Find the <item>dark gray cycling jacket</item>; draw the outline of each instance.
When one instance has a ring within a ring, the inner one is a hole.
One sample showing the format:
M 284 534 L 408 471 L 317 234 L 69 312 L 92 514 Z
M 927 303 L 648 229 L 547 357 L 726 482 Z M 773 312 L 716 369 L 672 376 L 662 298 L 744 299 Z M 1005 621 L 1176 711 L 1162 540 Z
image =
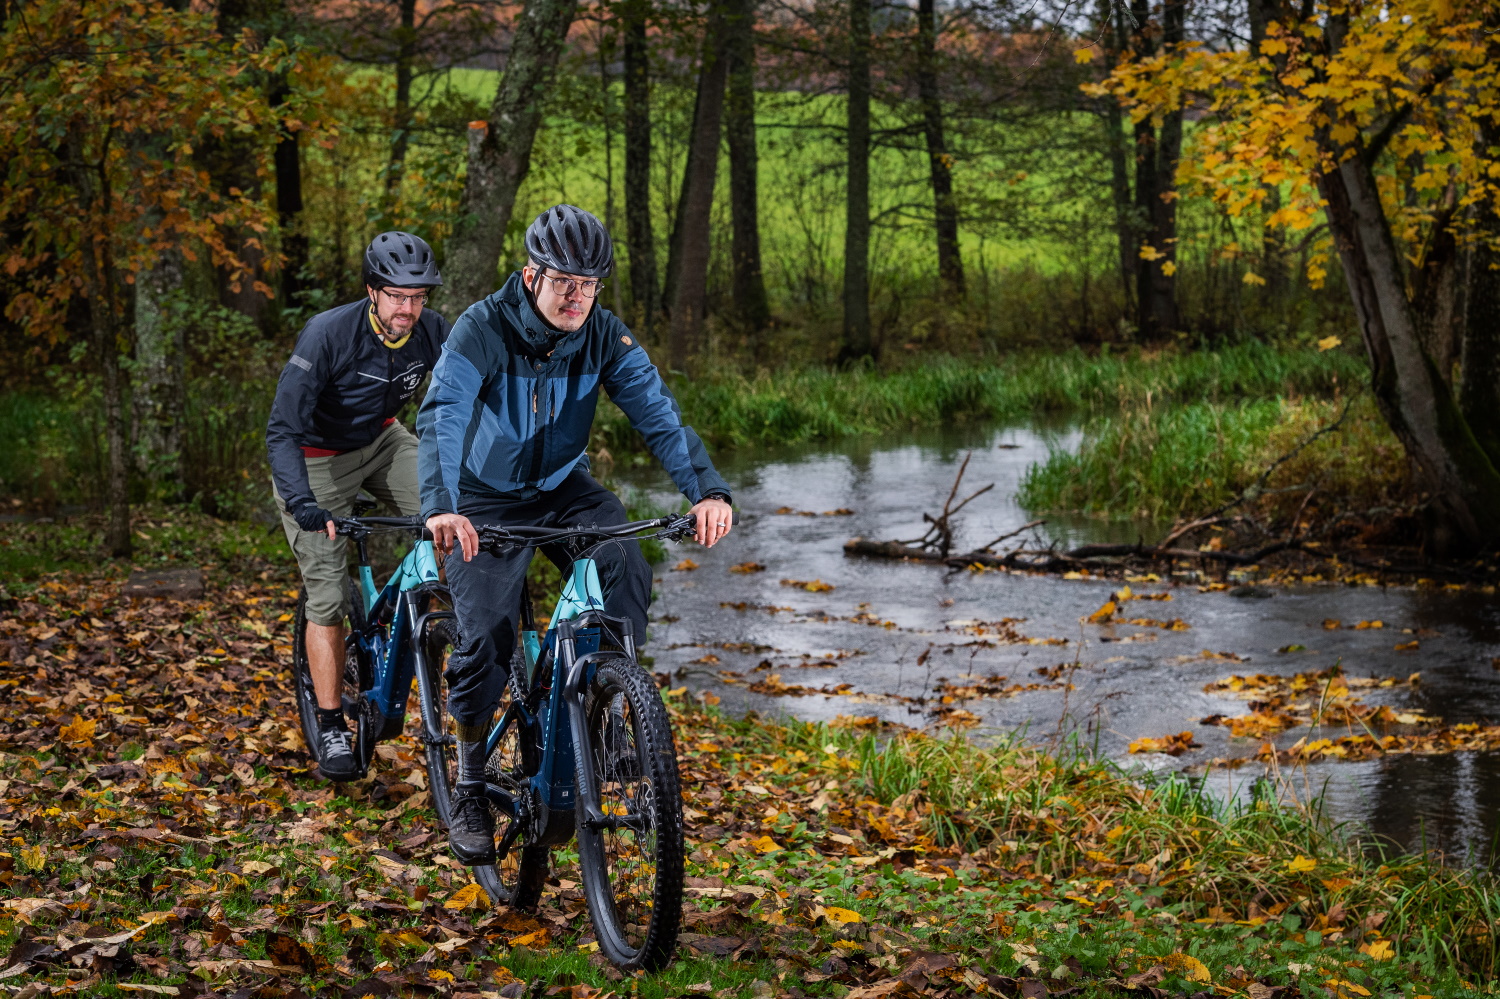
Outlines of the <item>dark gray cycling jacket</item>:
M 399 349 L 386 346 L 371 327 L 367 298 L 314 315 L 300 333 L 292 355 L 281 373 L 265 436 L 274 484 L 290 512 L 316 502 L 309 484 L 303 447 L 342 452 L 369 446 L 413 395 L 436 362 L 448 334 L 448 323 L 435 311 L 424 309 L 409 339 Z

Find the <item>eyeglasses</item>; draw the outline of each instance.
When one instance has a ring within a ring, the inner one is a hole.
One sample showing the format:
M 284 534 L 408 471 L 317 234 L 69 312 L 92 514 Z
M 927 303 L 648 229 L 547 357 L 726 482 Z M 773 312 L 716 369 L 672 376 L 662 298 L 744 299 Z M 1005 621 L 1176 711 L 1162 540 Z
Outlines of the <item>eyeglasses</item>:
M 592 280 L 580 281 L 567 277 L 556 277 L 542 274 L 557 295 L 565 297 L 572 295 L 575 291 L 580 292 L 585 299 L 594 299 L 602 282 L 596 279 Z
M 421 293 L 414 295 L 405 295 L 395 294 L 384 288 L 378 289 L 399 307 L 409 305 L 421 307 L 425 304 L 429 297 L 429 293 Z

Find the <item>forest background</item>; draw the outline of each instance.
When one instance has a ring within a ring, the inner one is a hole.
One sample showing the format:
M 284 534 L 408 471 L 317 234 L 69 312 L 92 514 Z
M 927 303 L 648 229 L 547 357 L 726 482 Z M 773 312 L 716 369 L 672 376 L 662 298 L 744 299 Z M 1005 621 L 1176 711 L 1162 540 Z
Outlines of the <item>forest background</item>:
M 1025 488 L 1032 508 L 1186 517 L 1260 482 L 1277 514 L 1442 550 L 1489 540 L 1497 501 L 1493 247 L 1491 13 L 1484 4 L 1412 4 L 1394 21 L 1380 4 L 1280 4 L 1270 0 L 1069 3 L 716 0 L 707 3 L 448 0 L 226 0 L 216 6 L 112 0 L 7 1 L 0 59 L 0 145 L 8 162 L 0 191 L 3 386 L 0 490 L 16 513 L 105 508 L 105 548 L 128 553 L 130 503 L 167 501 L 234 518 L 268 507 L 262 433 L 276 377 L 305 319 L 360 294 L 360 251 L 376 231 L 406 228 L 435 245 L 448 283 L 433 304 L 451 319 L 521 263 L 524 225 L 545 205 L 567 200 L 599 213 L 616 235 L 619 265 L 602 302 L 628 319 L 678 389 L 688 418 L 715 444 L 789 441 L 963 418 L 1018 418 L 1049 409 L 1089 418 L 1082 450 L 1036 467 Z M 616 412 L 603 412 L 595 445 L 621 457 L 640 448 Z M 1266 481 L 1264 467 L 1322 429 L 1318 443 Z

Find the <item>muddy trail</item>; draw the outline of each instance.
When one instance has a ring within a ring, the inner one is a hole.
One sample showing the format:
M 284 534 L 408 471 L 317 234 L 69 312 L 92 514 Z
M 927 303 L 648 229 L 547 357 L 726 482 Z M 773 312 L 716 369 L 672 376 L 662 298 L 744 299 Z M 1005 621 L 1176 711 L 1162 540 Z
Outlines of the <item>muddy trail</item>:
M 659 568 L 651 648 L 658 669 L 721 699 L 725 708 L 824 721 L 842 715 L 874 717 L 919 728 L 953 726 L 980 742 L 1021 734 L 1046 745 L 1074 739 L 1131 767 L 1202 772 L 1219 794 L 1245 796 L 1256 779 L 1278 768 L 1301 796 L 1321 795 L 1334 818 L 1355 821 L 1406 846 L 1426 845 L 1475 860 L 1486 854 L 1500 824 L 1500 760 L 1488 724 L 1500 718 L 1500 685 L 1492 659 L 1500 649 L 1500 612 L 1484 590 L 1439 585 L 1391 586 L 1357 576 L 1355 585 L 1311 581 L 1293 586 L 1246 585 L 1238 572 L 1192 579 L 1135 575 L 1126 581 L 949 569 L 845 556 L 842 545 L 851 537 L 914 539 L 925 531 L 922 513 L 940 508 L 964 455 L 973 450 L 966 486 L 996 485 L 964 512 L 956 547 L 977 545 L 1035 519 L 1012 498 L 1027 466 L 1074 439 L 1065 428 L 966 429 L 810 448 L 742 450 L 723 461 L 744 525 L 714 550 L 676 554 Z M 1052 518 L 1039 532 L 1060 547 L 1159 536 L 1163 525 Z M 669 483 L 644 467 L 615 473 L 668 506 L 676 502 Z

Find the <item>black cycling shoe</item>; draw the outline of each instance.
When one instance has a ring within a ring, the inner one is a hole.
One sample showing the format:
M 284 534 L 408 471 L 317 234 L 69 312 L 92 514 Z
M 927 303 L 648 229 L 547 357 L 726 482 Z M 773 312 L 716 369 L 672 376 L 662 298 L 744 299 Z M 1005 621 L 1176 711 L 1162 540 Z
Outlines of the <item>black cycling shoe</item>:
M 450 814 L 450 846 L 455 857 L 466 866 L 479 866 L 492 865 L 496 862 L 494 818 L 488 801 L 483 792 L 483 785 L 461 783 L 456 786 Z
M 319 769 L 324 778 L 334 782 L 344 782 L 358 779 L 362 776 L 350 733 L 344 727 L 331 727 L 319 729 L 317 753 Z

